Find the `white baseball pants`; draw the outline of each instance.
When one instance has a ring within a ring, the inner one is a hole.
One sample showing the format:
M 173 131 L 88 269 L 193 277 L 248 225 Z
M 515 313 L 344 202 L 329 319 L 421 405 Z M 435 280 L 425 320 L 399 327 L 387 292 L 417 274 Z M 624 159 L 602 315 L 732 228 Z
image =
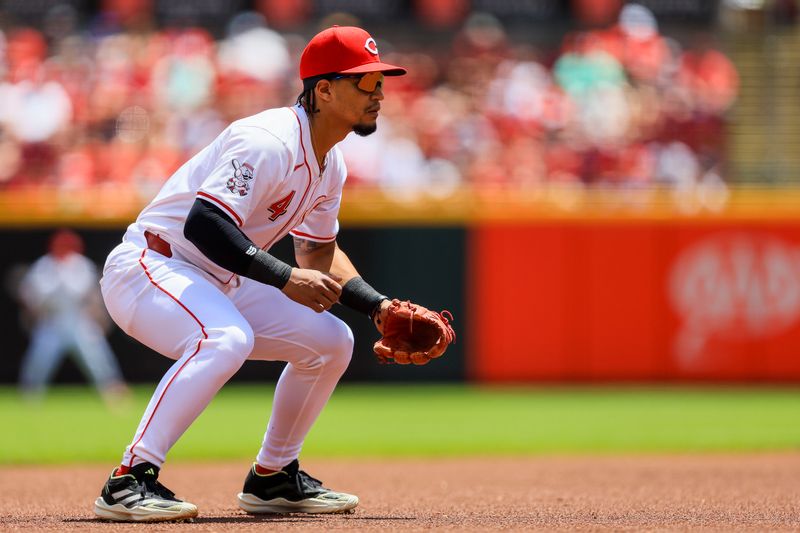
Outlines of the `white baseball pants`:
M 168 258 L 146 247 L 143 236 L 129 231 L 124 242 L 114 249 L 107 260 L 101 284 L 104 300 L 111 316 L 123 331 L 154 350 L 176 361 L 159 383 L 130 444 L 125 451 L 122 464 L 130 466 L 145 461 L 161 466 L 168 451 L 208 404 L 217 392 L 235 373 L 246 359 L 279 360 L 288 362 L 277 384 L 272 411 L 257 462 L 266 468 L 279 469 L 298 457 L 304 440 L 348 365 L 352 354 L 354 336 L 346 324 L 328 312 L 319 314 L 289 299 L 278 289 L 243 277 L 239 287 L 226 286 L 176 254 Z
M 69 354 L 73 356 L 81 369 L 88 376 L 101 392 L 107 393 L 124 384 L 118 364 L 101 328 L 92 317 L 88 316 L 82 309 L 75 307 L 69 315 L 61 314 L 39 320 L 32 329 L 30 344 L 22 360 L 20 376 L 20 385 L 27 394 L 42 394 L 62 359 Z

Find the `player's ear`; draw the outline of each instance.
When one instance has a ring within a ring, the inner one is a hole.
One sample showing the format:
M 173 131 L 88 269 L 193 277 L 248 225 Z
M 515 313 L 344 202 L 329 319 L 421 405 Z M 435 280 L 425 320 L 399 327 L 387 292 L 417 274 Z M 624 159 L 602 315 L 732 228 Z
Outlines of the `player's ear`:
M 330 102 L 332 99 L 332 84 L 330 80 L 323 79 L 318 82 L 315 89 L 316 91 L 316 97 L 317 101 L 321 101 Z

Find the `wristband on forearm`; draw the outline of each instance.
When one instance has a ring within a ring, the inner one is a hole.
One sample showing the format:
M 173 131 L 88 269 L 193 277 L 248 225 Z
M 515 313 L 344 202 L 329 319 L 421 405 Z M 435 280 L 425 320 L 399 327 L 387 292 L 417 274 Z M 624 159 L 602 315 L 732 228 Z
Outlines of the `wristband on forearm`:
M 360 277 L 354 277 L 347 282 L 343 287 L 339 302 L 348 307 L 364 313 L 372 318 L 382 301 L 389 298 L 383 295 L 378 292 Z
M 283 289 L 289 280 L 291 275 L 292 267 L 286 263 L 276 258 L 263 250 L 258 250 L 253 246 L 248 252 L 255 250 L 252 261 L 249 266 L 245 275 L 251 279 Z

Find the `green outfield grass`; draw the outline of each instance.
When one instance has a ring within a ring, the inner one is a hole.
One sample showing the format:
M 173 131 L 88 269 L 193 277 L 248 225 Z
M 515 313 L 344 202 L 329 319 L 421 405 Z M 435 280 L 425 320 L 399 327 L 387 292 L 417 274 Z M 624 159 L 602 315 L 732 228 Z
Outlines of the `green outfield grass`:
M 592 387 L 483 387 L 456 385 L 340 385 L 307 441 L 303 457 L 426 456 L 528 454 L 800 450 L 800 388 Z M 60 387 L 52 390 L 41 404 L 23 403 L 14 388 L 0 388 L 0 464 L 116 461 L 133 434 L 153 387 L 138 387 L 130 406 L 111 413 L 91 389 Z M 173 449 L 169 460 L 252 459 L 258 450 L 270 409 L 272 386 L 230 386 L 224 389 Z

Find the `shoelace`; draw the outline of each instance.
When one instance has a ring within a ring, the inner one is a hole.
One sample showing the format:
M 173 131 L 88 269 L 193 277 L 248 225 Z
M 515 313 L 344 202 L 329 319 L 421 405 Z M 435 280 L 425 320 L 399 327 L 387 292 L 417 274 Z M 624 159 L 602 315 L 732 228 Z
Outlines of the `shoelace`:
M 413 333 L 413 322 L 414 314 L 415 314 L 417 310 L 417 306 L 413 305 L 409 300 L 408 302 L 410 309 L 411 307 L 411 312 L 409 316 L 409 333 Z
M 455 343 L 456 337 L 455 332 L 449 322 L 454 320 L 450 310 L 444 310 L 440 312 L 434 312 L 442 321 L 447 328 L 448 343 Z M 416 306 L 409 301 L 407 301 L 411 310 L 409 317 L 409 333 L 413 333 L 413 322 L 414 316 L 418 309 L 418 306 Z
M 166 499 L 175 499 L 175 494 L 158 481 L 157 478 L 151 477 L 147 477 L 140 483 L 141 491 L 143 497 L 149 492 Z
M 448 342 L 455 343 L 456 339 L 456 335 L 454 330 L 450 324 L 450 321 L 453 321 L 453 316 L 448 310 L 444 310 L 437 314 L 447 327 L 448 337 Z
M 299 470 L 296 476 L 296 481 L 298 490 L 302 494 L 306 494 L 306 486 L 312 489 L 320 489 L 324 488 L 321 481 L 309 475 L 303 470 Z

